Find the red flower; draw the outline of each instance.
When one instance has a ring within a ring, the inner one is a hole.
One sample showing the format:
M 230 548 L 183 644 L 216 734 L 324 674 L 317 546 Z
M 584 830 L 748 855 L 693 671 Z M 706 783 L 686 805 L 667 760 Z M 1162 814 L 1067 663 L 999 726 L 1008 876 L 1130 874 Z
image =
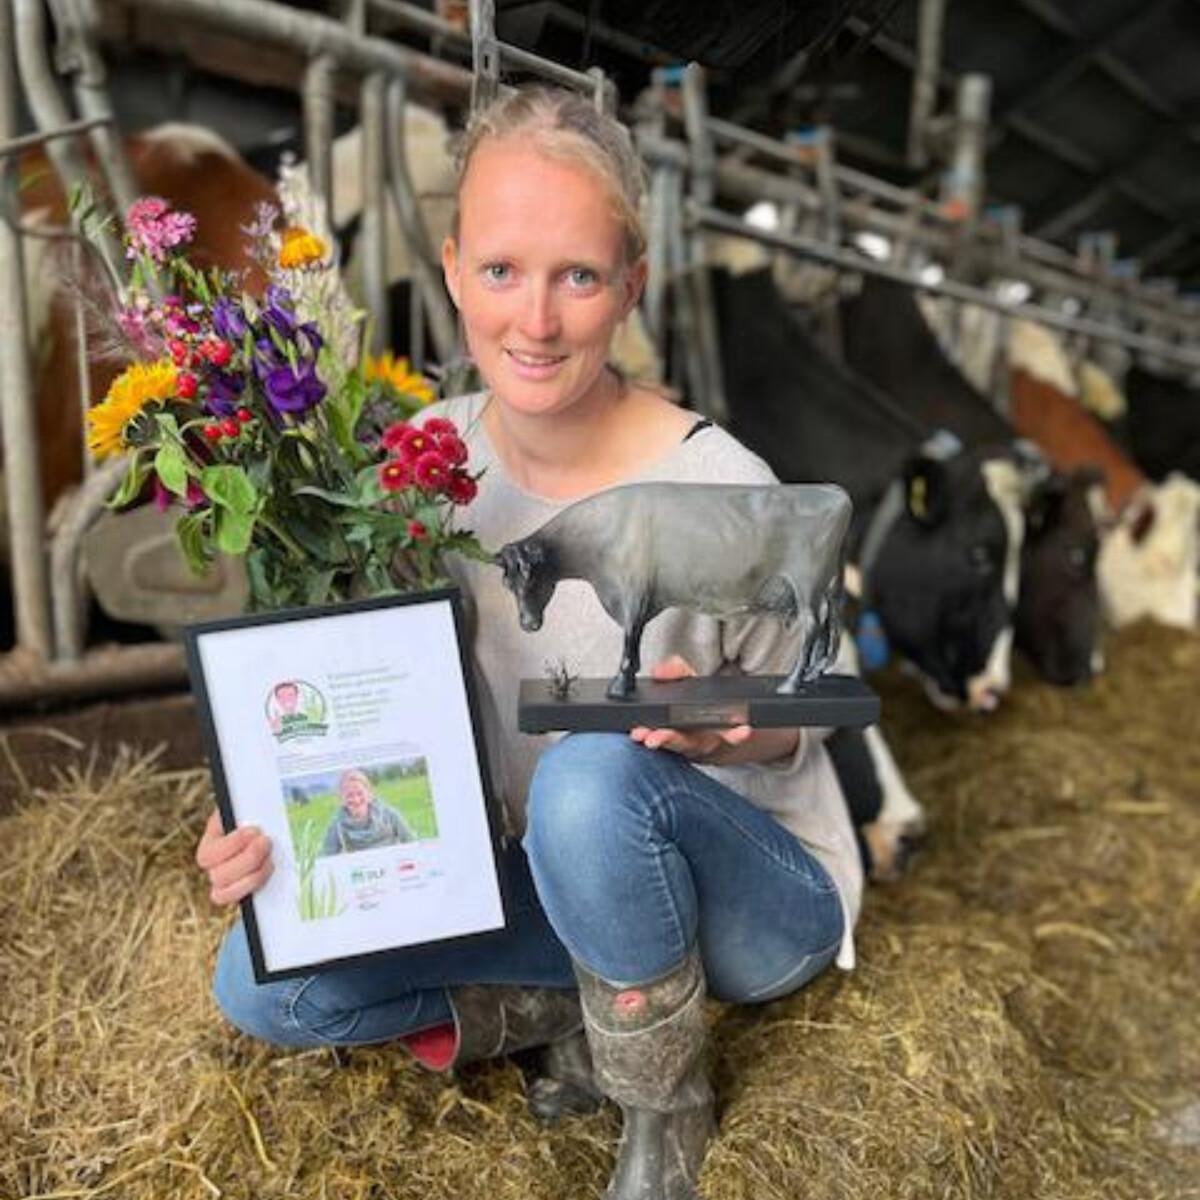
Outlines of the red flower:
M 464 442 L 455 434 L 445 434 L 438 437 L 437 446 L 438 451 L 443 455 L 452 466 L 460 466 L 467 461 L 468 451 Z
M 397 422 L 384 429 L 381 438 L 381 444 L 387 451 L 395 451 L 400 447 L 406 431 L 411 428 L 406 422 Z
M 185 343 L 177 339 L 171 339 L 168 343 L 168 349 L 174 363 L 178 366 L 182 366 L 188 355 L 188 349 Z
M 409 485 L 412 481 L 412 471 L 408 464 L 394 458 L 382 464 L 379 469 L 379 477 L 382 487 L 389 491 L 397 491 Z
M 176 384 L 176 394 L 183 399 L 190 399 L 194 397 L 197 391 L 198 381 L 195 375 L 187 372 L 180 372 L 177 377 Z
M 216 423 L 211 423 L 203 426 L 202 431 L 204 437 L 210 441 L 217 441 L 222 435 L 220 426 Z
M 416 541 L 422 540 L 428 536 L 428 531 L 425 525 L 421 522 L 417 520 L 409 520 L 407 530 L 409 537 Z
M 248 408 L 240 407 L 235 411 L 235 416 L 238 421 L 244 424 L 249 422 L 254 418 L 252 413 Z
M 240 423 L 233 418 L 225 418 L 220 423 L 220 431 L 227 437 L 232 438 L 236 437 L 240 434 L 241 428 Z
M 226 343 L 214 340 L 205 344 L 205 355 L 212 364 L 219 367 L 226 366 L 232 359 L 232 348 Z
M 409 425 L 399 433 L 397 443 L 394 449 L 398 450 L 401 458 L 406 462 L 413 463 L 421 456 L 435 449 L 435 440 L 421 428 Z
M 454 470 L 445 491 L 454 505 L 466 505 L 472 502 L 477 495 L 478 489 L 476 481 L 466 471 Z
M 445 436 L 458 437 L 458 430 L 455 424 L 446 418 L 432 417 L 423 423 L 422 428 L 432 437 L 440 441 Z
M 413 477 L 418 486 L 425 490 L 438 491 L 445 486 L 450 476 L 451 466 L 443 455 L 436 450 L 428 450 L 418 457 L 413 464 Z

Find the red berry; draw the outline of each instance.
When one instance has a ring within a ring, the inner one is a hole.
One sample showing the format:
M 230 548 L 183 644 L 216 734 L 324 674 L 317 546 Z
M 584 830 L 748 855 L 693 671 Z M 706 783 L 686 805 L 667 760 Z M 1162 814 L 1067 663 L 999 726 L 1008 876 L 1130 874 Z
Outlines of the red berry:
M 182 372 L 177 376 L 176 385 L 176 394 L 183 399 L 190 399 L 195 396 L 198 385 L 198 381 L 195 375 L 187 372 Z
M 422 522 L 415 520 L 409 520 L 407 528 L 408 534 L 414 540 L 420 540 L 428 536 L 428 531 L 426 527 Z
M 210 362 L 219 367 L 223 367 L 230 362 L 232 355 L 232 349 L 228 344 L 218 341 L 210 341 L 205 345 L 206 356 Z
M 241 407 L 236 410 L 235 416 L 237 420 L 244 424 L 250 422 L 253 418 L 253 413 L 247 408 Z
M 168 342 L 168 349 L 172 359 L 176 365 L 182 365 L 187 358 L 188 352 L 186 345 L 181 341 L 177 339 L 173 339 Z
M 220 430 L 223 435 L 230 438 L 237 437 L 240 432 L 240 425 L 234 418 L 225 418 L 220 423 Z
M 219 425 L 214 423 L 203 426 L 202 430 L 203 436 L 210 441 L 216 441 L 223 435 Z

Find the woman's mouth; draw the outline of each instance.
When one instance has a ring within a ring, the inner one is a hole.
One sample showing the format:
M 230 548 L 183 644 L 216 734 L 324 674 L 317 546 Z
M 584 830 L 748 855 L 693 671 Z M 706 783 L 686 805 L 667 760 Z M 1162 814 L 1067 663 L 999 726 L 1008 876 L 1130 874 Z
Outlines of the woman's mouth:
M 550 355 L 507 349 L 506 353 L 518 376 L 530 380 L 544 380 L 553 376 L 561 365 L 566 361 L 567 355 Z

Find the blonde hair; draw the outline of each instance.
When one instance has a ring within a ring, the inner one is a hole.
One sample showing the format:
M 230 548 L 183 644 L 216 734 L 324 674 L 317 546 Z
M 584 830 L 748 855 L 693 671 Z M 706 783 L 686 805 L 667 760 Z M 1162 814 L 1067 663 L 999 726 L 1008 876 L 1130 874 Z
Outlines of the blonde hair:
M 339 777 L 338 786 L 339 794 L 341 794 L 346 784 L 353 780 L 363 785 L 370 794 L 374 794 L 373 784 L 369 775 L 363 770 L 359 768 L 351 768 L 342 772 Z
M 485 139 L 529 138 L 540 151 L 553 158 L 582 165 L 596 175 L 609 193 L 615 215 L 623 230 L 625 263 L 636 262 L 646 250 L 646 237 L 640 214 L 644 185 L 643 168 L 628 130 L 617 120 L 597 110 L 591 100 L 568 90 L 539 85 L 522 87 L 499 97 L 472 117 L 462 137 L 457 154 L 457 189 L 459 196 L 474 152 Z M 457 206 L 451 228 L 453 239 L 458 240 L 459 212 Z

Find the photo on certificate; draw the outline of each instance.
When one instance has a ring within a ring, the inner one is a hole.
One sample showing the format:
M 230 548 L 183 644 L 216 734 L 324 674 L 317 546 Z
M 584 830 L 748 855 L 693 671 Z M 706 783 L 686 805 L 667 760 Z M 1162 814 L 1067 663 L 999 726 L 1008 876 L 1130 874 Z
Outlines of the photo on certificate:
M 497 818 L 488 785 L 471 678 L 463 646 L 461 600 L 457 590 L 447 589 L 311 609 L 261 614 L 190 626 L 184 631 L 187 655 L 224 827 L 256 825 L 271 838 L 275 871 L 264 886 L 241 903 L 255 972 L 259 982 L 305 974 L 425 944 L 493 934 L 505 926 L 502 884 L 497 865 Z

